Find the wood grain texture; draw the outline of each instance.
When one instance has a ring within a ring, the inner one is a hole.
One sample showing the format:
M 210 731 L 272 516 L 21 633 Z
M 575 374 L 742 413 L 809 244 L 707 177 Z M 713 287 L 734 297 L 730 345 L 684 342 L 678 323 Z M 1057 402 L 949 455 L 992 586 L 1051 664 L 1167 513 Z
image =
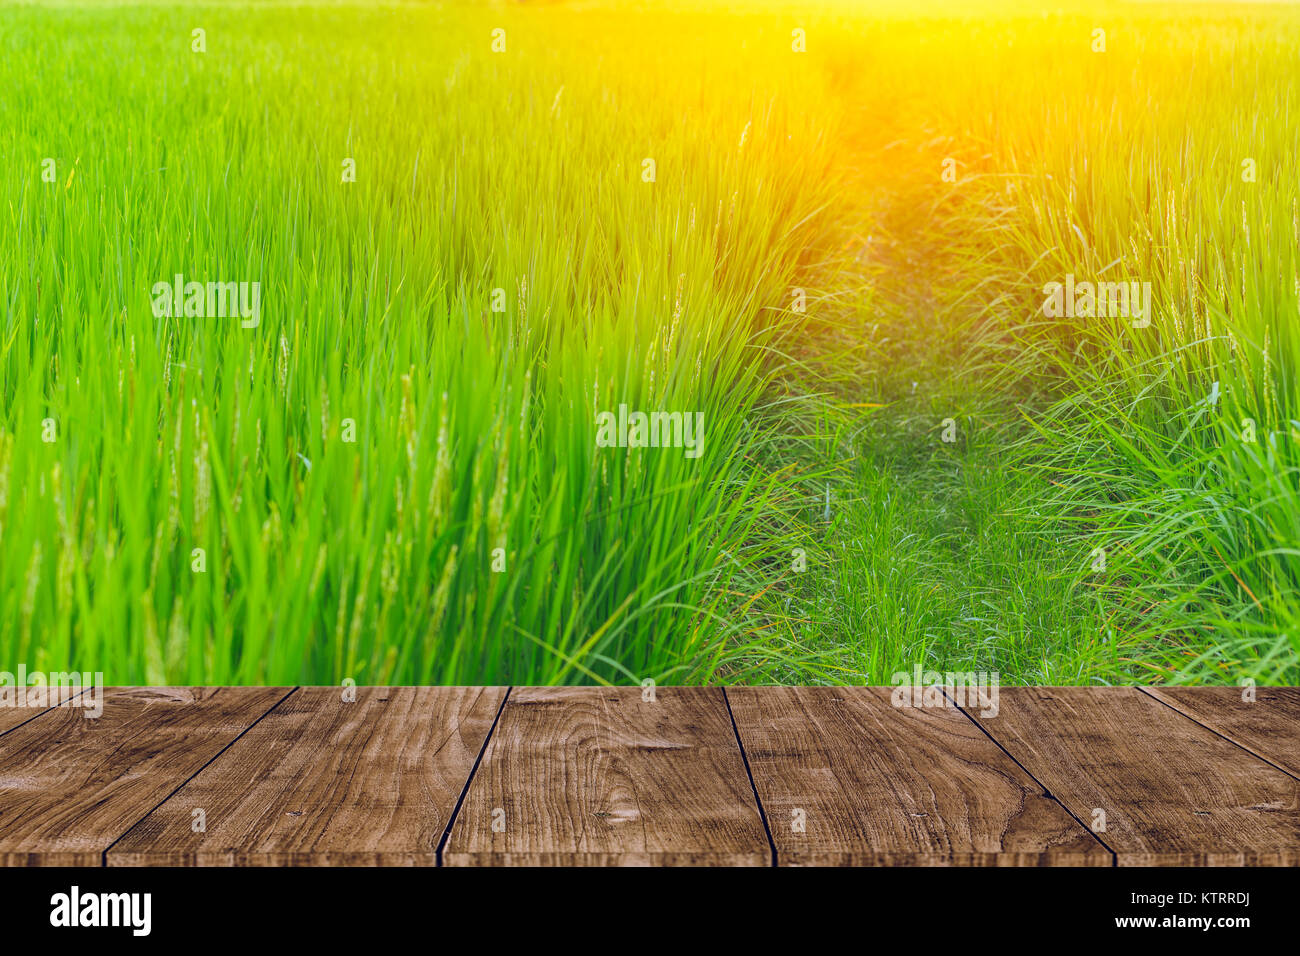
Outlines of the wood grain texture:
M 1079 819 L 1092 826 L 1095 808 L 1105 812 L 1105 830 L 1098 837 L 1116 852 L 1118 865 L 1300 865 L 1300 782 L 1134 688 L 1002 688 L 998 716 L 979 719 L 987 731 Z
M 42 700 L 47 701 L 39 705 L 32 705 L 30 701 L 36 698 L 27 697 L 22 700 L 20 707 L 16 689 L 7 686 L 2 693 L 3 706 L 0 706 L 0 736 L 33 719 L 55 706 L 70 702 L 79 697 L 81 692 L 65 687 L 57 687 L 46 691 Z M 91 693 L 98 699 L 98 692 L 92 688 Z M 84 714 L 84 708 L 77 707 L 78 712 Z
M 507 691 L 503 688 L 412 687 L 358 688 L 355 702 L 344 702 L 339 687 L 299 688 L 231 748 L 119 841 L 107 854 L 108 865 L 436 865 L 438 845 Z M 196 833 L 193 824 L 195 809 L 204 813 L 204 830 Z
M 55 708 L 0 737 L 0 865 L 100 865 L 105 849 L 286 696 L 287 688 L 157 688 L 106 690 L 102 717 L 89 718 L 77 707 Z
M 1300 687 L 1254 687 L 1254 700 L 1243 700 L 1243 689 L 1236 687 L 1149 687 L 1143 689 L 1168 705 L 1300 779 Z
M 771 865 L 771 851 L 721 689 L 660 687 L 653 702 L 643 700 L 641 688 L 525 688 L 512 691 L 444 849 L 443 865 Z
M 1112 865 L 1112 855 L 964 715 L 954 707 L 894 707 L 887 688 L 762 687 L 728 689 L 734 719 L 776 844 L 778 865 L 916 866 L 921 865 Z

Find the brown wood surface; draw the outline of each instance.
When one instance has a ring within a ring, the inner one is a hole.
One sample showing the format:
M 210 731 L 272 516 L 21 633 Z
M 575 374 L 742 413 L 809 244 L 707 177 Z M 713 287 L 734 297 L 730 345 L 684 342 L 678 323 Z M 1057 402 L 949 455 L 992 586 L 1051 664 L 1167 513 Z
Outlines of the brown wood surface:
M 1300 782 L 1135 688 L 1035 688 L 1002 688 L 998 715 L 985 718 L 971 711 L 995 739 L 1081 821 L 1092 827 L 1097 809 L 1105 812 L 1105 830 L 1097 836 L 1116 852 L 1118 865 L 1300 865 Z
M 771 850 L 721 689 L 660 687 L 648 702 L 640 688 L 521 688 L 512 691 L 443 851 L 443 865 L 771 865 Z
M 771 864 L 770 828 L 781 864 L 1010 864 L 1109 863 L 1191 865 L 1300 864 L 1300 781 L 1296 777 L 1300 690 L 1258 687 L 1256 702 L 1242 701 L 1239 688 L 1009 688 L 1001 690 L 997 717 L 943 707 L 895 708 L 887 688 L 667 688 L 646 701 L 638 688 L 480 688 L 359 688 L 356 702 L 345 703 L 338 688 L 109 689 L 102 717 L 89 719 L 82 707 L 0 709 L 0 864 L 353 864 L 435 863 L 440 839 L 443 865 L 582 864 Z M 1105 810 L 1105 830 L 1092 835 L 1093 809 Z M 745 756 L 763 803 L 756 803 Z
M 778 865 L 1112 865 L 1113 856 L 962 713 L 954 707 L 894 707 L 888 688 L 846 687 L 765 687 L 728 689 L 731 708 L 776 845 Z
M 10 705 L 0 706 L 0 736 L 46 712 L 53 706 L 69 702 L 80 696 L 79 692 L 63 687 L 47 690 L 45 699 L 49 702 L 41 705 L 32 705 L 28 702 L 36 698 L 30 697 L 25 699 L 22 706 Z M 13 701 L 17 701 L 17 690 L 7 689 L 9 693 L 15 694 Z M 78 712 L 84 713 L 84 709 L 77 707 Z M 98 696 L 98 692 L 92 690 L 92 694 Z
M 1148 687 L 1146 691 L 1192 719 L 1227 738 L 1300 779 L 1300 687 L 1256 687 L 1249 689 L 1254 699 L 1243 699 L 1244 689 L 1236 687 Z
M 503 688 L 410 687 L 357 688 L 355 702 L 344 702 L 340 687 L 316 687 L 297 690 L 225 753 L 113 846 L 107 856 L 108 865 L 437 865 L 437 848 L 507 691 Z M 195 810 L 203 811 L 203 830 L 195 832 Z
M 53 708 L 0 737 L 0 865 L 100 865 L 105 850 L 273 707 L 288 692 L 286 688 L 128 688 L 107 690 L 102 717 L 88 718 L 80 707 Z

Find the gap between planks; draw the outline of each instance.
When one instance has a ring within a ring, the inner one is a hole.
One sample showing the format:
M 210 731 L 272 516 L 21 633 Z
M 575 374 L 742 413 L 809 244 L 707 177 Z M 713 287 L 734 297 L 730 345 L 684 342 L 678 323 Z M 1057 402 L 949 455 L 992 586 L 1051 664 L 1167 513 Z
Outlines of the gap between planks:
M 285 694 L 206 762 L 145 814 L 104 849 L 100 856 L 100 866 L 108 867 L 108 855 L 113 848 L 125 839 L 149 817 L 175 796 L 205 769 L 210 766 L 262 721 L 292 696 L 299 691 L 299 686 L 291 687 Z
M 385 687 L 359 688 L 355 698 L 341 696 L 337 687 L 302 687 L 230 745 L 222 757 L 200 771 L 121 840 L 106 857 L 107 865 L 256 866 L 436 866 L 439 844 L 508 691 L 501 687 Z M 191 827 L 191 815 L 202 811 L 203 827 Z
M 1111 857 L 1111 866 L 1118 866 L 1118 854 L 1097 833 L 1080 819 L 1036 776 L 1027 768 L 978 720 L 953 698 L 948 689 L 944 689 L 944 696 L 972 723 L 1032 780 L 1042 788 L 1046 796 L 1055 802 L 1085 830 L 1104 847 Z
M 894 704 L 888 687 L 736 687 L 728 693 L 755 780 L 757 793 L 771 819 L 779 866 L 1027 866 L 1060 865 L 1113 866 L 1113 854 L 962 711 L 950 703 L 905 708 Z
M 72 701 L 86 693 L 90 688 L 83 687 L 80 691 L 68 696 L 64 696 L 70 688 L 59 687 L 59 700 L 46 705 L 18 708 L 6 708 L 0 709 L 0 737 L 12 732 L 45 714 L 62 706 L 70 705 Z M 18 715 L 10 716 L 18 709 L 32 711 L 31 715 L 17 719 L 13 719 Z
M 12 865 L 103 865 L 105 849 L 138 821 L 143 810 L 157 803 L 286 696 L 286 688 L 143 688 L 105 688 L 104 705 L 112 708 L 112 717 L 94 719 L 72 707 L 56 706 L 21 724 L 0 738 L 0 751 L 4 756 L 3 786 L 0 790 L 0 860 Z
M 1276 744 L 1275 735 L 1269 733 L 1253 719 L 1267 714 L 1266 702 L 1279 702 L 1284 718 L 1289 717 L 1300 719 L 1300 688 L 1257 686 L 1252 688 L 1256 696 L 1249 704 L 1251 720 L 1245 719 L 1246 711 L 1238 705 L 1248 703 L 1240 697 L 1242 687 L 1224 687 L 1140 686 L 1139 690 L 1212 733 L 1237 746 L 1295 779 L 1300 779 L 1300 737 L 1291 738 L 1295 746 L 1283 755 L 1271 747 L 1263 745 L 1266 740 Z M 1211 699 L 1226 698 L 1232 701 L 1233 708 L 1222 708 L 1218 714 L 1205 714 L 1196 697 Z M 1284 730 L 1281 739 L 1287 739 Z
M 1300 859 L 1300 788 L 1297 779 L 1233 740 L 1137 688 L 1014 687 L 1002 689 L 998 715 L 978 714 L 979 723 L 995 725 L 1000 744 L 1052 791 L 1076 818 L 1090 817 L 1101 826 L 1120 866 L 1295 866 Z M 1285 737 L 1294 727 L 1295 715 L 1273 712 L 1267 718 Z M 1235 715 L 1258 732 L 1263 710 Z M 1232 720 L 1215 712 L 1215 719 Z

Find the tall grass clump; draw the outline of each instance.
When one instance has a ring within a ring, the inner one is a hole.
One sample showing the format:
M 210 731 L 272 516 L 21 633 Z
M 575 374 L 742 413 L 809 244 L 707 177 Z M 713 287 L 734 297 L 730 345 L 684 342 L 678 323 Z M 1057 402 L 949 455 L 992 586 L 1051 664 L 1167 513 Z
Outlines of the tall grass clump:
M 943 206 L 949 230 L 982 230 L 987 242 L 967 263 L 968 287 L 986 283 L 985 340 L 1000 389 L 1049 390 L 1051 402 L 1021 406 L 1029 429 L 1012 458 L 1052 489 L 1022 513 L 1028 527 L 1072 541 L 1076 570 L 1068 586 L 1094 594 L 1106 606 L 1109 637 L 1128 648 L 1102 675 L 1109 679 L 1297 682 L 1300 677 L 1300 424 L 1297 387 L 1300 274 L 1300 161 L 1300 89 L 1294 81 L 1300 17 L 1289 8 L 1200 5 L 1194 7 L 1108 8 L 1103 16 L 1006 17 L 971 26 L 933 62 L 936 90 L 967 76 L 958 93 L 936 97 L 936 114 L 962 145 L 963 179 Z M 1149 327 L 1125 315 L 1050 317 L 1042 310 L 1047 283 L 1081 280 L 1150 283 L 1152 307 Z M 1006 50 L 971 74 L 958 43 L 977 51 Z M 1104 50 L 1095 50 L 1098 27 L 1105 27 Z
M 883 682 L 917 662 L 939 669 L 997 669 L 1005 681 L 1072 684 L 1163 680 L 1296 682 L 1300 677 L 1300 493 L 1296 367 L 1300 168 L 1295 51 L 1300 45 L 1300 18 L 1294 8 L 1244 4 L 1068 4 L 1044 11 L 1039 4 L 991 3 L 833 7 L 814 29 L 826 68 L 847 107 L 836 148 L 849 189 L 837 197 L 839 242 L 823 250 L 813 337 L 785 370 L 777 398 L 792 423 L 780 449 L 798 480 L 797 524 L 817 572 L 794 578 L 767 610 L 774 626 L 800 644 L 831 643 L 837 679 Z M 1080 281 L 1148 283 L 1154 312 L 1147 323 L 1128 315 L 1045 314 L 1046 287 L 1070 276 Z M 957 423 L 959 440 L 945 445 L 938 432 L 945 419 Z
M 457 682 L 688 681 L 759 676 L 794 655 L 731 613 L 751 599 L 771 547 L 752 532 L 780 487 L 751 466 L 761 427 L 746 421 L 767 380 L 769 347 L 794 319 L 784 307 L 811 219 L 825 200 L 827 152 L 806 104 L 815 87 L 789 52 L 784 21 L 749 23 L 743 43 L 731 18 L 669 19 L 638 12 L 310 5 L 183 8 L 179 6 L 8 7 L 0 11 L 0 211 L 0 628 L 0 657 L 12 668 L 103 670 L 112 683 Z M 596 447 L 596 414 L 619 407 L 704 413 L 704 454 Z M 154 316 L 151 289 L 180 273 L 188 281 L 259 281 L 261 320 Z M 194 28 L 205 30 L 206 52 L 192 52 Z

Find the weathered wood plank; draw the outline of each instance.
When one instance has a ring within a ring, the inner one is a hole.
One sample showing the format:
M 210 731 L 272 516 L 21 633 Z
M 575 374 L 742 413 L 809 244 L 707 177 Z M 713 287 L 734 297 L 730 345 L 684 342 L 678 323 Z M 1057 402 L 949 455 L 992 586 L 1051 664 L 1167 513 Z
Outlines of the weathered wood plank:
M 1243 700 L 1243 689 L 1235 687 L 1149 687 L 1144 690 L 1189 717 L 1300 779 L 1300 687 L 1252 687 L 1253 700 Z
M 115 844 L 106 857 L 109 865 L 436 865 L 438 845 L 507 691 L 503 688 L 411 687 L 357 688 L 355 702 L 344 702 L 340 688 L 318 687 L 298 689 L 220 757 Z M 195 832 L 195 811 L 202 811 L 203 830 Z
M 99 865 L 110 845 L 266 713 L 289 691 L 285 688 L 158 688 L 154 689 L 108 689 L 102 716 L 90 719 L 77 707 L 54 708 L 0 738 L 0 865 Z
M 953 707 L 894 707 L 888 689 L 863 687 L 760 687 L 728 689 L 734 719 L 776 844 L 778 865 L 1112 865 L 1113 856 L 961 712 Z
M 640 688 L 530 688 L 513 690 L 455 823 L 443 855 L 443 865 L 771 865 L 771 849 L 720 689 L 661 687 L 646 701 Z
M 1134 688 L 1002 688 L 998 716 L 979 719 L 988 732 L 1077 817 L 1091 827 L 1103 811 L 1105 828 L 1098 837 L 1116 852 L 1118 865 L 1300 865 L 1300 782 Z
M 0 694 L 0 734 L 4 734 L 29 721 L 55 706 L 67 703 L 80 696 L 80 690 L 62 686 L 43 690 L 41 696 L 34 695 L 30 689 L 20 698 L 16 687 L 8 684 Z M 90 707 L 100 700 L 99 693 L 92 688 L 90 692 L 93 696 Z M 78 706 L 75 710 L 84 714 L 85 708 Z M 41 703 L 32 703 L 39 699 Z

